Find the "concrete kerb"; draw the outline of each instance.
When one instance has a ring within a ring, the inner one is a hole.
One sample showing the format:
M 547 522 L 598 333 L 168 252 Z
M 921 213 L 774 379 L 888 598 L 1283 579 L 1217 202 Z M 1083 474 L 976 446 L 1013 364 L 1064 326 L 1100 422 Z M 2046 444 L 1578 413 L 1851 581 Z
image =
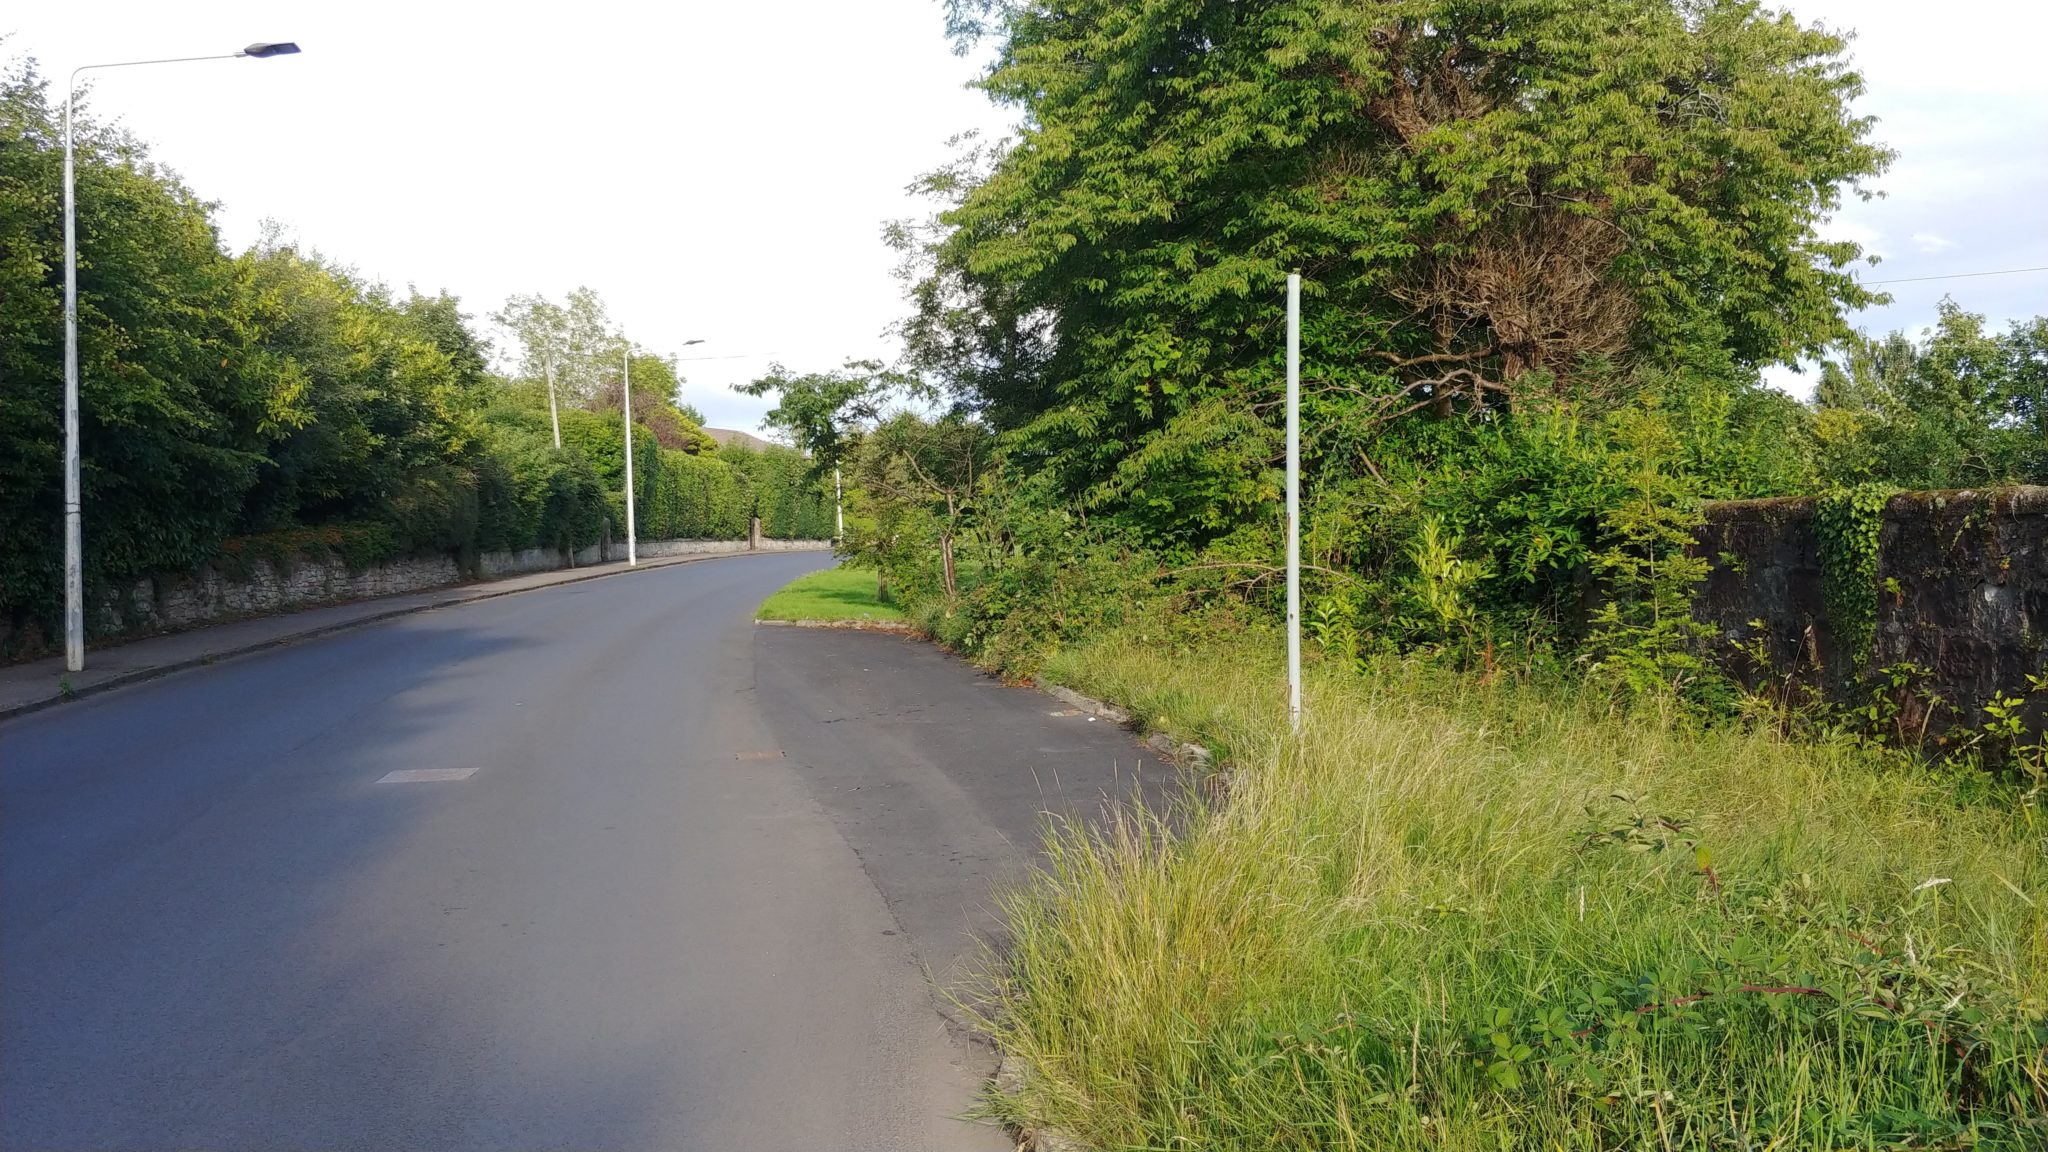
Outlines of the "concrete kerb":
M 1033 677 L 1032 685 L 1079 710 L 1120 725 L 1137 728 L 1129 711 L 1116 705 L 1087 696 L 1039 677 Z M 1154 732 L 1146 740 L 1147 746 L 1169 757 L 1197 767 L 1207 767 L 1211 762 L 1212 752 L 1201 744 L 1179 742 L 1164 732 Z
M 1084 712 L 1120 725 L 1128 725 L 1131 721 L 1131 714 L 1126 710 L 1109 703 L 1089 697 L 1038 677 L 1033 677 L 1032 683 L 1042 691 Z
M 13 705 L 0 705 L 0 722 L 56 705 L 226 660 L 407 615 L 565 585 L 672 566 L 739 557 L 778 554 L 785 550 L 689 554 L 648 560 L 635 567 L 589 572 L 566 569 L 561 579 L 515 588 L 492 589 L 488 583 L 452 586 L 446 594 L 424 603 L 409 604 L 345 620 L 113 675 L 78 689 L 58 688 L 49 696 Z

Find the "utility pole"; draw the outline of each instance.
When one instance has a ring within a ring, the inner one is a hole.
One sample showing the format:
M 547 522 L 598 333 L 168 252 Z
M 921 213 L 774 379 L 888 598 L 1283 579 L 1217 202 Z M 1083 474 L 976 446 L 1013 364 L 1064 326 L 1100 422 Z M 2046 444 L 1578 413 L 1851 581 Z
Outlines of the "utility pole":
M 633 478 L 632 409 L 630 394 L 630 344 L 622 355 L 622 377 L 625 460 L 624 476 L 625 480 L 625 512 L 628 561 L 629 567 L 637 567 L 635 531 L 635 503 Z
M 1287 654 L 1290 725 L 1295 734 L 1300 732 L 1302 705 L 1301 676 L 1300 533 L 1299 515 L 1300 454 L 1299 431 L 1299 370 L 1300 274 L 1290 273 L 1287 283 L 1286 409 Z
M 843 492 L 840 468 L 836 465 L 834 470 L 835 488 L 835 529 L 834 544 L 838 543 L 843 540 L 844 532 L 843 505 Z

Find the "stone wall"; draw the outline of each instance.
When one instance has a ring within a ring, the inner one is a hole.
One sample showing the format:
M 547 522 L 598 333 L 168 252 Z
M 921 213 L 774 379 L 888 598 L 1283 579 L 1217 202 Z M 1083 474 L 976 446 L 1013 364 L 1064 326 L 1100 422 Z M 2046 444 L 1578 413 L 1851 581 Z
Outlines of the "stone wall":
M 557 550 L 541 548 L 516 551 L 488 552 L 478 555 L 476 570 L 479 577 L 487 579 L 555 569 L 564 566 L 563 554 Z
M 754 542 L 750 548 L 748 541 L 716 541 L 682 540 L 641 542 L 637 548 L 637 555 L 642 558 L 649 558 L 702 553 L 749 551 L 788 551 L 815 550 L 829 546 L 828 542 L 800 540 L 780 540 L 763 537 Z M 615 546 L 613 551 L 618 554 L 621 550 Z
M 106 596 L 86 623 L 91 636 L 107 637 L 175 630 L 222 618 L 266 613 L 312 605 L 411 592 L 459 582 L 463 575 L 452 556 L 436 555 L 389 561 L 352 571 L 336 557 L 301 556 L 282 566 L 263 558 L 249 562 L 242 571 L 225 572 L 214 566 L 178 577 L 142 578 L 125 590 Z
M 1914 664 L 1931 671 L 1922 687 L 1961 709 L 1961 715 L 1932 716 L 1933 724 L 1980 721 L 1980 705 L 1999 692 L 2025 694 L 2028 677 L 2048 670 L 2048 487 L 2016 487 L 2003 489 L 1899 494 L 1885 508 L 1879 551 L 1880 602 L 1868 668 Z M 1696 600 L 1696 612 L 1728 641 L 1731 669 L 1754 685 L 1767 674 L 1800 679 L 1838 693 L 1855 678 L 1855 653 L 1841 651 L 1826 619 L 1814 518 L 1817 500 L 1803 498 L 1709 504 L 1697 550 L 1713 567 Z M 1760 648 L 1768 657 L 1769 673 L 1735 652 L 1737 647 Z
M 580 550 L 570 559 L 552 548 L 479 554 L 472 571 L 465 573 L 452 555 L 430 555 L 387 561 L 353 571 L 336 556 L 303 554 L 282 565 L 263 558 L 232 567 L 219 564 L 180 576 L 143 578 L 88 605 L 88 634 L 96 639 L 129 637 L 182 629 L 220 620 L 417 591 L 456 584 L 470 578 L 496 578 L 532 572 L 599 564 L 624 559 L 623 543 L 607 543 Z M 636 554 L 646 559 L 679 555 L 823 549 L 829 542 L 760 539 L 751 550 L 746 540 L 669 540 L 640 542 Z M 8 650 L 7 623 L 0 619 L 0 653 Z M 30 647 L 42 648 L 31 634 L 26 640 Z M 40 653 L 30 650 L 15 658 L 30 658 Z

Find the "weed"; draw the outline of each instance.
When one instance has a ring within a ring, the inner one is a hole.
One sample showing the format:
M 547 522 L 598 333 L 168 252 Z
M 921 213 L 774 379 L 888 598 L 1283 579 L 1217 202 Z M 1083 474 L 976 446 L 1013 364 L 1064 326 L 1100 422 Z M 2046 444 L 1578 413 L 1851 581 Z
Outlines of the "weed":
M 989 1104 L 1000 1115 L 1064 1126 L 1103 1148 L 1306 1149 L 2032 1149 L 2048 1143 L 2048 868 L 2039 833 L 2004 804 L 1965 804 L 1941 776 L 1908 772 L 1852 741 L 1794 744 L 1767 726 L 1706 726 L 1652 701 L 1615 715 L 1612 694 L 1536 670 L 1470 677 L 1418 659 L 1311 664 L 1304 733 L 1285 739 L 1274 636 L 1248 628 L 1175 653 L 1118 632 L 1053 657 L 1052 675 L 1233 752 L 1228 801 L 1192 789 L 1172 820 L 1129 811 L 1098 830 L 1054 829 L 1041 876 L 1003 897 L 1011 946 L 990 976 L 987 1027 L 1033 1070 L 1026 1093 Z

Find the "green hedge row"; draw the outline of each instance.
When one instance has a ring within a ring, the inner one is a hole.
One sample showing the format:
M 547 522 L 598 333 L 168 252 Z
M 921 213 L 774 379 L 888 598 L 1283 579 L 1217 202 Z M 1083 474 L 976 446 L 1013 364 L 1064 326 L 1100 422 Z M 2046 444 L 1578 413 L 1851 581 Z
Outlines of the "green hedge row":
M 84 570 L 91 602 L 138 579 L 286 556 L 300 543 L 356 564 L 433 551 L 472 561 L 480 551 L 579 548 L 623 534 L 621 427 L 601 395 L 563 394 L 563 448 L 555 449 L 544 389 L 490 372 L 490 345 L 453 296 L 398 295 L 272 233 L 238 256 L 223 252 L 208 202 L 150 159 L 140 142 L 95 119 L 88 99 L 77 116 L 78 306 Z M 0 657 L 45 651 L 62 615 L 63 346 L 60 130 L 48 83 L 27 61 L 0 62 Z M 693 456 L 708 440 L 668 398 L 642 392 L 636 473 L 642 537 L 744 537 L 756 513 L 770 536 L 823 535 L 830 515 L 802 459 L 785 450 Z

